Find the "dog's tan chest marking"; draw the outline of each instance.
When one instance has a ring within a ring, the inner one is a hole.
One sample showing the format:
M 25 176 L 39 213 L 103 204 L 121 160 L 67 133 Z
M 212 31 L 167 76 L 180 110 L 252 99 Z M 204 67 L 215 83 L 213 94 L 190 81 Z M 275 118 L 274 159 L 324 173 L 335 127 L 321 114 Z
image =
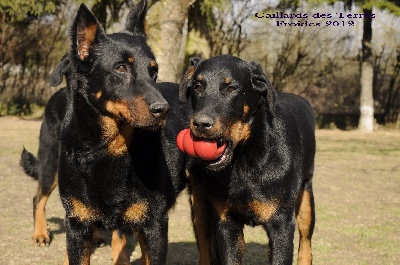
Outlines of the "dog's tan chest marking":
M 70 203 L 72 207 L 72 215 L 71 217 L 77 218 L 80 222 L 93 221 L 98 220 L 102 218 L 102 214 L 99 210 L 89 207 L 79 200 L 75 198 L 70 198 Z
M 114 156 L 121 156 L 127 153 L 129 144 L 133 134 L 133 128 L 126 124 L 120 125 L 120 122 L 114 118 L 106 116 L 101 116 L 101 124 L 103 132 L 103 137 L 107 142 L 107 152 Z
M 218 215 L 220 220 L 225 222 L 226 221 L 228 220 L 229 204 L 225 202 L 213 201 L 213 205 L 215 210 Z
M 125 222 L 130 223 L 136 223 L 140 222 L 144 219 L 147 218 L 148 208 L 148 203 L 146 202 L 141 201 L 132 204 L 126 209 L 123 215 L 123 218 Z
M 249 208 L 261 222 L 267 222 L 273 215 L 277 210 L 279 205 L 279 204 L 278 200 L 274 200 L 266 202 L 258 201 L 259 200 L 254 200 L 249 203 Z

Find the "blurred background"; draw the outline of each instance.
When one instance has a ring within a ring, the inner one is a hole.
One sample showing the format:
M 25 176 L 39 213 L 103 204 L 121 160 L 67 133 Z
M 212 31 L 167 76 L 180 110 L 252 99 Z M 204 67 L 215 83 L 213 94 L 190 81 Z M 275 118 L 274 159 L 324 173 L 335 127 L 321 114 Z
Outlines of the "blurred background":
M 229 54 L 260 63 L 266 74 L 277 90 L 299 94 L 309 99 L 313 105 L 318 128 L 337 128 L 345 130 L 357 129 L 370 132 L 380 128 L 400 128 L 400 1 L 372 0 L 357 1 L 311 0 L 307 1 L 293 0 L 158 0 L 149 0 L 149 9 L 147 19 L 147 33 L 149 42 L 156 56 L 160 68 L 159 81 L 179 82 L 189 58 L 195 56 L 205 58 L 221 54 Z M 41 117 L 46 102 L 57 89 L 49 86 L 49 75 L 56 64 L 69 49 L 68 28 L 81 1 L 71 0 L 41 0 L 37 1 L 15 0 L 1 0 L 0 8 L 0 116 L 11 115 Z M 120 31 L 128 12 L 138 1 L 110 0 L 86 0 L 82 1 L 91 8 L 107 33 Z

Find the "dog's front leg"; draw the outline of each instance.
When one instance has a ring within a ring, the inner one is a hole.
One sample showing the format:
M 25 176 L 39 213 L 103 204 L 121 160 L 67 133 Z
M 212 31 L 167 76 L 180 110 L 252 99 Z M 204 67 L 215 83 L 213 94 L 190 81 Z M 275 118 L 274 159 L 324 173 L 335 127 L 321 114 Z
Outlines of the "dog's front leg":
M 92 251 L 92 246 L 93 228 L 85 223 L 80 222 L 73 218 L 69 218 L 67 217 L 65 222 L 66 226 L 67 252 L 68 257 L 69 265 L 90 265 L 90 258 Z
M 216 226 L 216 236 L 220 261 L 221 264 L 232 265 L 241 264 L 243 257 L 245 249 L 245 245 L 243 233 L 243 224 L 240 224 L 235 221 L 231 220 L 220 220 Z
M 161 265 L 166 264 L 167 253 L 168 247 L 168 217 L 166 213 L 160 220 L 153 220 L 150 225 L 144 227 L 138 232 L 137 236 L 141 249 L 142 254 L 141 261 L 140 265 Z
M 294 214 L 292 213 L 280 213 L 273 216 L 267 223 L 264 227 L 268 233 L 269 241 L 269 256 L 271 265 L 292 265 L 293 260 L 293 256 L 294 244 L 293 245 L 295 227 Z

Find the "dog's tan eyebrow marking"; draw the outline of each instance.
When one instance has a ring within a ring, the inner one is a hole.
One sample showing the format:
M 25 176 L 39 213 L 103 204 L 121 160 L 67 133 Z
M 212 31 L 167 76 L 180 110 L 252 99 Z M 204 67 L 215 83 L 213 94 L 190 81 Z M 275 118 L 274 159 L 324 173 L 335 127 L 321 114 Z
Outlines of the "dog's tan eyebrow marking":
M 151 60 L 150 63 L 151 68 L 152 67 L 156 67 L 157 65 L 157 64 L 155 60 Z
M 100 89 L 96 94 L 96 98 L 99 99 L 100 99 L 102 95 L 102 91 Z
M 128 60 L 131 64 L 132 63 L 134 62 L 134 58 L 133 57 L 129 57 Z
M 190 80 L 192 77 L 194 73 L 195 69 L 195 68 L 194 66 L 190 66 L 187 71 L 185 75 L 187 80 Z
M 197 80 L 201 81 L 203 78 L 204 77 L 200 74 L 197 75 Z
M 230 77 L 226 77 L 225 82 L 226 84 L 230 84 L 231 82 L 231 78 Z

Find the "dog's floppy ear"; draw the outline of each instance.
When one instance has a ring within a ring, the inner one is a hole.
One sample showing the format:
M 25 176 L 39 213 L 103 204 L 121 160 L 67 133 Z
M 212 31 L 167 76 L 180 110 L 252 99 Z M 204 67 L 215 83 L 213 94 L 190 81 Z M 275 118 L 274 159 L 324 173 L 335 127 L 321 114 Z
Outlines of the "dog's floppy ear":
M 92 53 L 94 47 L 98 42 L 101 37 L 106 37 L 98 21 L 91 11 L 87 8 L 85 4 L 81 4 L 78 11 L 71 28 L 70 32 L 72 43 L 72 49 L 75 54 L 80 60 L 84 61 L 88 60 Z
M 56 87 L 60 85 L 63 79 L 64 74 L 68 71 L 70 62 L 68 55 L 67 53 L 66 56 L 65 54 L 59 63 L 58 63 L 53 71 L 50 75 L 50 84 L 52 87 Z
M 253 86 L 257 91 L 261 92 L 265 100 L 268 105 L 268 109 L 273 118 L 274 115 L 275 117 L 275 108 L 277 96 L 277 93 L 275 89 L 270 82 L 264 73 L 261 67 L 258 63 L 254 62 L 250 62 L 250 66 L 252 82 Z
M 145 31 L 145 19 L 147 12 L 147 1 L 145 0 L 141 0 L 128 14 L 125 26 L 125 30 L 131 33 L 146 36 Z
M 179 96 L 179 100 L 181 103 L 185 102 L 189 95 L 188 92 L 188 87 L 190 83 L 192 77 L 195 71 L 198 66 L 202 61 L 200 58 L 192 57 L 194 58 L 190 58 L 189 65 L 185 73 L 182 78 L 180 83 Z

